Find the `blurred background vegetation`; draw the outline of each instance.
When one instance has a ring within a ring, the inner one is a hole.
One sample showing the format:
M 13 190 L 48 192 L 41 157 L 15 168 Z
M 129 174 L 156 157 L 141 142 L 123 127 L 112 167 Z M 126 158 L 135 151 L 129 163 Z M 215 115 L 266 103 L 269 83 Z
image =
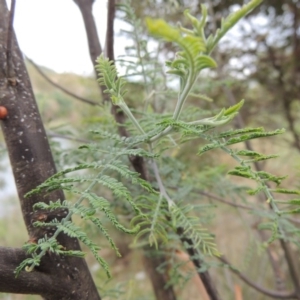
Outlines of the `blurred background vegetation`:
M 192 98 L 189 105 L 192 113 L 192 107 L 200 108 L 203 115 L 207 111 L 230 106 L 242 99 L 246 101 L 239 117 L 234 120 L 230 127 L 263 126 L 267 131 L 285 127 L 287 131 L 284 135 L 257 141 L 250 145 L 256 150 L 268 154 L 280 154 L 280 158 L 262 164 L 263 169 L 277 175 L 290 174 L 284 185 L 291 188 L 299 188 L 300 155 L 300 2 L 295 0 L 266 1 L 233 29 L 222 41 L 213 55 L 218 64 L 218 70 L 203 73 L 195 86 L 195 92 L 206 95 L 215 101 L 211 102 Z M 246 180 L 228 177 L 226 173 L 235 163 L 218 151 L 199 157 L 195 155 L 191 156 L 191 148 L 195 154 L 200 143 L 192 141 L 184 146 L 175 148 L 168 152 L 170 159 L 179 159 L 184 166 L 176 165 L 172 160 L 169 164 L 180 171 L 180 175 L 188 174 L 194 178 L 192 188 L 200 190 L 190 199 L 195 203 L 213 204 L 216 208 L 207 216 L 207 226 L 216 236 L 218 248 L 237 268 L 255 281 L 270 289 L 291 288 L 292 284 L 284 256 L 277 240 L 271 245 L 269 253 L 262 250 L 262 243 L 269 237 L 257 229 L 259 221 L 263 216 L 237 206 L 227 204 L 225 202 L 263 205 L 258 199 L 246 195 L 243 191 L 250 183 Z M 27 62 L 28 69 L 41 114 L 48 132 L 58 169 L 71 165 L 75 161 L 84 159 L 76 148 L 92 138 L 88 130 L 100 126 L 109 129 L 117 127 L 107 104 L 100 107 L 89 105 L 68 95 L 45 80 L 32 64 Z M 102 255 L 110 262 L 113 278 L 109 281 L 89 253 L 87 259 L 101 295 L 105 299 L 154 299 L 151 285 L 143 267 L 140 250 L 131 248 L 132 238 L 115 232 L 113 235 L 123 257 L 117 258 L 104 239 L 100 240 L 93 228 L 89 228 L 91 237 L 103 247 Z M 240 0 L 212 0 L 208 1 L 184 0 L 145 0 L 131 2 L 137 17 L 143 20 L 145 16 L 160 17 L 174 23 L 180 22 L 185 26 L 183 12 L 187 7 L 194 16 L 200 17 L 200 4 L 207 3 L 210 16 L 208 30 L 214 31 L 219 25 L 222 17 L 248 1 Z M 4 246 L 22 246 L 27 237 L 16 195 L 10 195 L 0 200 L 1 209 L 0 222 L 0 244 Z M 99 87 L 93 76 L 85 77 L 73 74 L 59 74 L 49 69 L 39 67 L 48 78 L 75 94 L 90 100 L 101 103 Z M 223 299 L 235 299 L 237 288 L 242 290 L 243 299 L 267 299 L 267 296 L 261 294 L 244 283 L 226 268 L 220 268 L 218 263 L 212 263 L 210 270 Z M 183 266 L 179 256 L 172 261 L 173 266 L 178 265 L 177 272 L 172 279 L 179 299 L 202 299 L 190 271 Z M 132 108 L 141 109 L 149 91 L 139 80 L 128 77 L 128 103 Z M 167 111 L 168 107 L 174 105 L 171 93 L 167 97 L 157 96 L 155 110 L 160 113 Z M 7 184 L 6 171 L 7 152 L 1 136 L 1 188 Z M 176 51 L 171 44 L 165 43 L 160 46 L 160 55 L 157 60 L 173 57 Z M 128 43 L 125 51 L 129 56 L 136 45 L 128 32 L 121 31 L 116 34 L 115 43 L 118 48 L 118 35 L 128 36 Z M 274 260 L 280 269 L 281 283 L 275 282 L 273 271 L 270 265 L 268 255 L 272 255 Z M 0 299 L 36 299 L 40 297 L 0 294 Z M 293 250 L 298 258 L 295 262 L 300 270 L 299 248 L 295 246 Z M 124 21 L 124 12 L 118 10 L 117 19 Z M 300 217 L 294 216 L 294 225 L 299 227 Z M 209 193 L 219 197 L 221 201 L 214 197 L 209 197 Z M 143 28 L 142 33 L 147 40 L 146 34 Z

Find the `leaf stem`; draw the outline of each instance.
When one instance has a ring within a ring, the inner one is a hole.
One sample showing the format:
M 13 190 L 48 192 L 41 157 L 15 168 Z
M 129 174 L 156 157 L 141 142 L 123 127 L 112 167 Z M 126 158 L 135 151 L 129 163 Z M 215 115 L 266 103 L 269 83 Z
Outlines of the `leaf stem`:
M 136 118 L 134 116 L 131 112 L 131 111 L 128 107 L 126 103 L 123 101 L 122 103 L 118 104 L 119 106 L 132 122 L 140 132 L 144 135 L 146 135 L 145 131 L 143 129 L 140 125 Z
M 269 201 L 272 208 L 277 215 L 280 215 L 280 211 L 277 206 L 275 202 L 275 200 L 271 192 L 270 193 L 270 189 L 262 179 L 250 168 L 249 171 L 253 176 L 253 177 L 257 183 L 258 182 L 261 185 L 266 196 L 268 201 Z M 244 167 L 247 167 L 243 160 L 230 149 L 224 146 L 221 146 L 220 148 L 227 153 L 235 160 L 241 165 Z M 217 141 L 211 140 L 209 141 L 214 142 L 216 142 Z
M 180 93 L 179 98 L 177 102 L 176 107 L 173 114 L 173 118 L 176 122 L 177 121 L 179 117 L 182 110 L 184 104 L 189 94 L 189 93 L 193 86 L 196 80 L 197 76 L 196 77 L 192 69 L 193 68 L 190 68 L 188 78 L 184 87 L 183 91 Z

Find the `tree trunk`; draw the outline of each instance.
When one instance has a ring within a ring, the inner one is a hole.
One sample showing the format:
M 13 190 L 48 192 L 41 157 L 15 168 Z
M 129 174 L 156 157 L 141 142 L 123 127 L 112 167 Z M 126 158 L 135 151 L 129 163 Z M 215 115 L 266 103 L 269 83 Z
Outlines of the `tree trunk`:
M 32 206 L 36 203 L 63 200 L 64 196 L 61 190 L 47 194 L 35 195 L 25 199 L 24 195 L 51 176 L 56 173 L 55 167 L 48 141 L 34 97 L 29 77 L 19 48 L 13 30 L 9 30 L 9 12 L 6 5 L 6 0 L 0 0 L 0 105 L 6 108 L 8 112 L 7 117 L 1 120 L 1 125 L 4 135 L 13 171 L 25 223 L 31 241 L 35 242 L 46 233 L 51 236 L 52 232 L 38 230 L 31 225 L 35 221 L 43 217 L 43 221 L 48 221 L 56 217 L 62 217 L 67 211 L 62 211 L 49 214 L 48 212 L 33 212 Z M 32 294 L 37 294 L 49 300 L 66 299 L 100 299 L 97 290 L 85 261 L 79 258 L 71 257 L 64 257 L 47 254 L 42 260 L 41 265 L 30 272 L 22 271 L 16 279 L 13 271 L 26 257 L 24 250 L 0 247 L 0 292 Z M 80 250 L 78 239 L 72 239 L 62 234 L 59 237 L 59 242 L 67 249 Z

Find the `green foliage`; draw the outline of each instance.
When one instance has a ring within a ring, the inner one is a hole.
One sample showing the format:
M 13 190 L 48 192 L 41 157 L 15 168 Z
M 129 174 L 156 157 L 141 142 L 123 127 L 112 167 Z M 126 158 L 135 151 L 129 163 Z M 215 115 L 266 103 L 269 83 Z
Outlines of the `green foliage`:
M 105 128 L 104 124 L 100 124 L 102 129 L 94 128 L 91 132 L 95 142 L 81 146 L 78 150 L 84 153 L 86 160 L 75 163 L 51 177 L 27 195 L 61 189 L 67 192 L 68 201 L 59 200 L 50 204 L 40 203 L 35 205 L 35 209 L 51 210 L 60 209 L 68 209 L 68 215 L 60 221 L 55 220 L 51 223 L 36 222 L 35 226 L 54 226 L 56 230 L 51 238 L 45 237 L 39 240 L 38 244 L 26 246 L 26 250 L 33 256 L 21 264 L 17 272 L 26 266 L 31 269 L 39 264 L 41 258 L 48 250 L 57 254 L 83 256 L 82 252 L 66 251 L 57 243 L 56 238 L 60 232 L 77 239 L 86 244 L 109 277 L 108 263 L 98 254 L 99 246 L 91 240 L 83 230 L 71 220 L 72 215 L 78 215 L 85 221 L 91 222 L 107 240 L 111 248 L 119 255 L 119 251 L 109 231 L 107 224 L 125 234 L 135 234 L 135 246 L 142 246 L 146 244 L 154 245 L 156 249 L 160 249 L 162 244 L 177 243 L 188 240 L 190 244 L 184 243 L 184 247 L 194 247 L 202 261 L 207 256 L 219 256 L 220 252 L 214 240 L 214 234 L 207 228 L 210 217 L 206 211 L 213 209 L 212 205 L 197 202 L 195 188 L 201 184 L 189 174 L 173 154 L 174 149 L 195 140 L 207 143 L 198 150 L 199 156 L 213 149 L 220 149 L 235 160 L 237 164 L 228 174 L 253 180 L 257 186 L 248 190 L 249 195 L 263 194 L 272 211 L 262 212 L 264 220 L 259 229 L 270 230 L 271 234 L 264 247 L 282 236 L 285 230 L 284 216 L 299 212 L 300 199 L 280 200 L 274 198 L 273 193 L 300 194 L 300 192 L 277 187 L 286 177 L 252 169 L 252 163 L 274 159 L 277 155 L 267 155 L 251 150 L 230 148 L 234 145 L 282 134 L 284 130 L 265 131 L 261 128 L 228 129 L 228 124 L 239 113 L 244 103 L 244 99 L 229 108 L 220 108 L 217 113 L 210 110 L 205 117 L 194 114 L 185 114 L 184 104 L 193 93 L 193 86 L 201 71 L 206 68 L 216 68 L 216 63 L 210 55 L 220 39 L 243 17 L 259 4 L 262 0 L 253 0 L 224 20 L 215 35 L 205 36 L 205 29 L 207 18 L 207 9 L 202 6 L 202 18 L 198 20 L 185 11 L 185 16 L 191 24 L 192 29 L 171 26 L 163 20 L 146 19 L 146 25 L 150 34 L 165 41 L 174 43 L 180 49 L 173 61 L 167 61 L 168 73 L 179 76 L 180 84 L 174 110 L 161 113 L 154 110 L 155 106 L 148 105 L 148 98 L 144 99 L 147 104 L 142 110 L 140 105 L 133 107 L 126 102 L 125 77 L 118 76 L 116 65 L 108 60 L 102 55 L 97 59 L 97 68 L 100 84 L 105 86 L 105 92 L 109 94 L 113 104 L 118 106 L 128 117 L 129 122 L 123 125 L 131 133 L 131 137 L 120 137 L 116 132 L 116 127 Z M 139 31 L 133 28 L 137 46 L 136 58 L 141 67 L 137 74 L 142 75 L 144 87 L 152 100 L 158 94 L 157 87 L 166 80 L 161 78 L 148 65 L 154 58 L 147 51 L 143 37 L 139 38 Z M 128 161 L 134 157 L 141 157 L 147 167 L 147 180 L 141 178 L 141 174 L 133 170 Z M 122 9 L 133 26 L 138 23 L 129 6 L 121 5 Z M 119 213 L 131 220 L 131 227 L 120 223 Z M 217 179 L 212 177 L 211 182 L 205 186 L 216 186 Z M 244 190 L 236 188 L 235 194 L 239 195 Z M 187 147 L 189 157 L 195 154 Z M 166 98 L 174 92 L 171 88 Z M 281 208 L 287 204 L 289 209 Z M 276 189 L 270 186 L 275 183 Z M 205 212 L 204 216 L 197 212 Z
M 255 8 L 263 2 L 263 0 L 252 0 L 247 4 L 242 7 L 242 8 L 231 14 L 226 18 L 221 20 L 221 28 L 217 30 L 217 31 L 214 36 L 209 36 L 207 40 L 207 45 L 208 53 L 210 53 L 215 47 L 219 41 L 236 23 L 247 14 L 249 13 Z
M 61 202 L 60 200 L 47 204 L 42 202 L 35 205 L 34 209 L 52 210 L 59 209 L 68 209 L 68 215 L 60 222 L 56 221 L 49 223 L 35 222 L 33 226 L 55 226 L 56 231 L 53 237 L 39 240 L 39 243 L 29 252 L 36 256 L 33 262 L 28 260 L 26 264 L 31 263 L 30 269 L 39 264 L 39 261 L 45 253 L 51 249 L 58 255 L 66 252 L 52 248 L 51 243 L 56 242 L 56 238 L 61 231 L 71 237 L 76 237 L 87 246 L 89 247 L 96 259 L 105 270 L 110 277 L 107 263 L 98 255 L 99 247 L 89 239 L 85 232 L 71 221 L 72 215 L 79 215 L 82 219 L 92 222 L 100 231 L 108 241 L 110 245 L 116 252 L 120 256 L 118 249 L 100 218 L 96 213 L 102 212 L 115 228 L 127 234 L 135 234 L 139 231 L 139 226 L 129 229 L 122 225 L 118 220 L 110 207 L 110 201 L 104 197 L 97 195 L 93 190 L 97 184 L 110 191 L 114 197 L 128 202 L 136 214 L 142 214 L 140 210 L 133 200 L 130 192 L 124 183 L 105 173 L 110 172 L 117 174 L 127 181 L 140 187 L 150 193 L 156 193 L 148 182 L 139 178 L 139 174 L 130 170 L 119 158 L 125 155 L 132 154 L 150 156 L 147 152 L 142 149 L 132 149 L 132 152 L 121 149 L 116 153 L 112 152 L 112 157 L 108 160 L 103 159 L 99 161 L 90 163 L 83 163 L 57 173 L 26 195 L 26 197 L 43 191 L 50 192 L 54 190 L 61 189 L 73 194 L 79 198 L 74 204 L 66 201 Z M 95 176 L 77 176 L 72 174 L 88 169 L 92 169 L 98 172 Z M 91 153 L 100 149 L 90 146 L 82 146 L 81 149 L 86 150 Z M 83 205 L 84 201 L 87 201 L 88 205 Z M 66 177 L 70 172 L 73 176 Z M 73 255 L 77 255 L 76 250 Z M 73 252 L 69 250 L 68 254 Z M 78 188 L 74 187 L 78 184 Z M 27 252 L 30 249 L 26 248 Z
M 123 78 L 118 78 L 117 72 L 115 67 L 113 67 L 113 62 L 103 57 L 103 54 L 101 54 L 97 61 L 97 65 L 96 69 L 101 72 L 98 80 L 100 84 L 107 87 L 107 89 L 103 92 L 110 94 L 112 102 L 115 105 L 120 105 L 123 101 L 124 103 L 123 97 L 125 94 L 125 92 L 123 88 L 125 84 L 125 82 Z
M 195 208 L 189 204 L 184 206 L 171 206 L 170 213 L 172 217 L 172 224 L 174 228 L 183 228 L 183 236 L 187 236 L 191 240 L 193 241 L 193 248 L 198 249 L 203 253 L 211 255 L 220 256 L 219 252 L 214 241 L 214 236 L 207 231 L 208 230 L 201 226 L 200 221 L 197 217 L 193 217 L 188 214 Z

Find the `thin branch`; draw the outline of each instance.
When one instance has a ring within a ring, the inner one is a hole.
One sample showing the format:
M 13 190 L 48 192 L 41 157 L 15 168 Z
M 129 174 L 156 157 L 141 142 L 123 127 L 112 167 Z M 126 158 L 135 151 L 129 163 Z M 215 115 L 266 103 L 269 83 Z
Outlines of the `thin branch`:
M 248 206 L 241 204 L 235 203 L 224 199 L 218 196 L 211 193 L 199 190 L 194 190 L 195 192 L 207 197 L 210 198 L 214 199 L 225 204 L 229 205 L 233 207 L 240 208 L 248 210 L 254 210 L 254 208 L 250 206 Z
M 155 161 L 153 159 L 151 163 L 152 164 L 152 168 L 155 175 L 155 178 L 158 185 L 161 196 L 163 196 L 166 200 L 168 202 L 168 206 L 170 207 L 174 205 L 174 201 L 170 198 L 166 190 L 159 173 L 158 167 Z M 151 150 L 152 152 L 152 149 Z
M 83 19 L 86 32 L 89 52 L 93 66 L 95 67 L 97 58 L 102 52 L 102 49 L 98 34 L 96 25 L 92 11 L 92 7 L 94 3 L 94 0 L 73 0 L 77 5 L 79 9 Z
M 297 266 L 299 266 L 298 258 L 296 259 L 292 248 L 291 248 L 289 243 L 285 240 L 282 238 L 280 239 L 279 239 L 281 246 L 284 252 L 285 257 L 287 262 L 290 274 L 295 290 L 296 298 L 299 299 L 300 299 L 300 289 L 299 274 Z
M 114 54 L 114 29 L 115 9 L 115 0 L 111 0 L 109 1 L 108 2 L 107 22 L 106 40 L 106 44 L 105 48 L 106 55 L 110 61 L 115 61 Z
M 13 27 L 15 8 L 16 0 L 11 0 L 11 4 L 9 16 L 9 21 L 7 35 L 6 49 L 7 61 L 7 66 L 6 73 L 7 77 L 10 81 L 12 84 L 14 81 L 14 85 L 16 84 L 16 80 L 14 78 L 15 76 L 12 64 L 12 55 L 11 50 L 12 52 L 12 45 Z
M 90 56 L 94 69 L 96 77 L 98 77 L 97 71 L 96 69 L 97 59 L 102 53 L 102 48 L 98 34 L 96 24 L 93 16 L 92 9 L 93 3 L 94 5 L 94 0 L 73 0 L 77 5 L 79 9 L 83 19 L 86 32 L 89 52 Z M 98 85 L 102 98 L 102 103 L 109 101 L 108 94 L 104 93 L 105 87 Z
M 179 236 L 181 241 L 183 245 L 188 244 L 186 248 L 191 260 L 197 269 L 198 271 L 204 263 L 198 257 L 199 252 L 191 239 L 184 235 L 185 229 L 179 226 L 176 231 Z M 208 295 L 209 295 L 211 300 L 219 300 L 220 298 L 217 290 L 212 280 L 208 271 L 201 272 L 197 271 L 198 274 Z M 153 171 L 155 175 L 156 181 L 159 187 L 160 195 L 164 197 L 168 203 L 169 207 L 175 204 L 169 196 L 163 183 L 159 173 L 158 167 L 155 161 L 153 159 L 152 164 Z M 151 152 L 152 150 L 150 145 Z
M 184 229 L 180 227 L 178 228 L 177 229 L 177 233 L 180 237 L 180 239 L 183 245 L 188 244 L 188 245 L 189 246 L 185 247 L 189 255 L 191 260 L 195 266 L 197 270 L 198 275 L 200 278 L 205 288 L 205 289 L 211 300 L 219 300 L 221 299 L 216 289 L 215 284 L 212 280 L 208 271 L 207 270 L 203 272 L 199 272 L 204 262 L 199 259 L 199 251 L 195 247 L 193 241 L 185 236 L 184 233 Z
M 267 296 L 271 297 L 275 299 L 297 299 L 297 296 L 295 292 L 280 292 L 267 289 L 254 282 L 245 275 L 239 271 L 239 270 L 232 266 L 224 256 L 222 256 L 218 259 L 228 266 L 233 273 L 237 275 L 240 279 L 253 288 L 259 292 Z
M 84 98 L 73 93 L 66 89 L 60 85 L 56 83 L 47 76 L 34 61 L 27 57 L 26 58 L 32 65 L 41 76 L 49 83 L 55 87 L 62 91 L 66 94 L 76 99 L 88 104 L 96 106 L 101 106 L 101 104 L 97 102 Z
M 64 139 L 73 141 L 81 143 L 90 143 L 92 142 L 86 139 L 83 139 L 69 136 L 56 133 L 55 132 L 47 131 L 47 135 L 48 137 Z

